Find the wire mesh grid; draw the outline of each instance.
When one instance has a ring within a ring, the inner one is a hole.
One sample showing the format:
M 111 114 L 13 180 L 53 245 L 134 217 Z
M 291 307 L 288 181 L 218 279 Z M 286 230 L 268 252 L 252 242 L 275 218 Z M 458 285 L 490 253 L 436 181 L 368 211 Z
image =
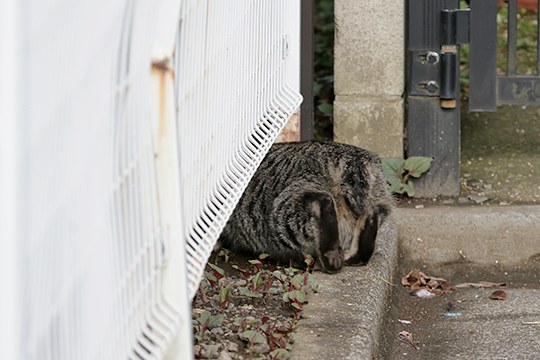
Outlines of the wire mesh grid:
M 263 1 L 216 1 L 185 1 L 181 14 L 181 23 L 176 52 L 176 63 L 181 174 L 184 222 L 186 226 L 188 283 L 190 297 L 195 294 L 204 268 L 217 239 L 251 177 L 286 122 L 301 102 L 301 96 L 289 85 L 287 75 L 288 67 L 298 65 L 288 56 L 290 21 L 288 16 L 297 4 L 286 0 Z
M 20 74 L 23 136 L 19 140 L 22 153 L 17 156 L 26 163 L 19 177 L 24 192 L 21 196 L 24 227 L 21 235 L 22 273 L 22 359 L 139 359 L 162 358 L 176 334 L 180 317 L 178 311 L 162 296 L 161 277 L 164 260 L 162 227 L 158 201 L 153 136 L 149 100 L 152 30 L 156 20 L 153 2 L 128 1 L 100 1 L 84 4 L 61 1 L 55 6 L 33 2 L 21 6 L 21 25 L 26 35 L 21 51 L 25 73 Z
M 168 229 L 163 222 L 163 196 L 156 157 L 155 121 L 149 99 L 156 88 L 151 70 L 153 34 L 158 12 L 156 2 L 128 0 L 98 0 L 87 4 L 60 0 L 53 4 L 34 1 L 5 0 L 15 6 L 18 45 L 7 56 L 18 61 L 16 80 L 16 115 L 8 120 L 18 126 L 2 127 L 13 131 L 16 167 L 0 165 L 0 178 L 6 175 L 17 184 L 17 213 L 9 217 L 15 221 L 17 239 L 10 239 L 16 258 L 17 286 L 12 287 L 21 303 L 17 306 L 20 331 L 15 335 L 22 359 L 151 359 L 164 357 L 181 327 L 190 329 L 190 314 L 165 297 L 164 269 L 167 265 Z M 182 216 L 187 242 L 188 284 L 178 275 L 178 282 L 192 297 L 212 248 L 248 181 L 301 98 L 287 76 L 296 64 L 288 53 L 291 30 L 290 9 L 298 6 L 298 1 L 235 1 L 182 0 L 176 50 L 174 82 L 178 121 L 179 156 Z M 191 353 L 184 348 L 179 355 Z

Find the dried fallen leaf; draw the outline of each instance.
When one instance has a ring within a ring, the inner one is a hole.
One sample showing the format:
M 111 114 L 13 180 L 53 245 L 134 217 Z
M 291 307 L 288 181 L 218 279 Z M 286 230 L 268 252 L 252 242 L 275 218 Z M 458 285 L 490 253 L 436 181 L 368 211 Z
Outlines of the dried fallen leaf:
M 459 307 L 455 304 L 451 302 L 448 302 L 446 306 L 446 311 L 449 312 L 457 312 L 459 309 Z
M 474 283 L 463 283 L 456 285 L 455 284 L 455 288 L 466 288 L 470 287 L 477 288 L 499 288 L 506 287 L 506 283 L 497 283 L 485 281 L 480 281 L 482 282 Z
M 442 278 L 433 277 L 426 274 L 416 269 L 412 269 L 406 276 L 401 279 L 401 284 L 406 287 L 409 287 L 413 292 L 417 293 L 417 290 L 426 290 L 432 293 L 438 295 L 442 295 L 454 291 L 455 289 L 448 281 Z
M 502 290 L 495 290 L 489 297 L 490 299 L 495 300 L 506 300 L 507 296 L 506 292 L 505 292 Z
M 540 321 L 522 321 L 521 323 L 524 325 L 540 325 Z
M 413 341 L 413 337 L 412 333 L 405 331 L 401 331 L 398 335 L 398 337 L 402 340 L 404 339 L 408 341 L 414 348 L 419 349 L 418 342 Z

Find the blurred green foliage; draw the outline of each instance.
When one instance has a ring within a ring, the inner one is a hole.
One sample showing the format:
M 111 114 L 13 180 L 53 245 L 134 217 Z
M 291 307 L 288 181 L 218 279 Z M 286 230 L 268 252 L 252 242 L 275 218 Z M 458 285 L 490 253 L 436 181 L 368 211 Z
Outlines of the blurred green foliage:
M 314 33 L 314 77 L 313 81 L 314 103 L 314 135 L 316 139 L 327 140 L 332 140 L 333 136 L 333 112 L 334 90 L 334 77 L 333 73 L 334 55 L 334 0 L 315 0 Z

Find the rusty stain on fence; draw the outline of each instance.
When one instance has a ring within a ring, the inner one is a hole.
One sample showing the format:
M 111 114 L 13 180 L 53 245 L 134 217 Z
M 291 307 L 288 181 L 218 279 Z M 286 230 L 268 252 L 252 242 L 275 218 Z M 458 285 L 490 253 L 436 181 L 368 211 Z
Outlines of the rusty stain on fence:
M 173 86 L 167 86 L 167 77 L 171 83 L 174 81 L 174 72 L 171 66 L 171 59 L 168 57 L 157 59 L 152 60 L 152 74 L 159 77 L 158 98 L 159 123 L 158 134 L 158 154 L 163 150 L 162 146 L 169 130 L 168 127 L 167 114 L 168 98 L 172 96 L 167 93 L 167 89 L 173 89 Z

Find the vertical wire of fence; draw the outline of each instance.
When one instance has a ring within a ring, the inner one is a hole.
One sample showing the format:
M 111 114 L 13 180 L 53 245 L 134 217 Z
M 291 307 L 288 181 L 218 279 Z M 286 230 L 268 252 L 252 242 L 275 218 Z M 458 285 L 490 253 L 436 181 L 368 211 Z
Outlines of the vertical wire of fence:
M 63 0 L 53 4 L 36 1 L 0 0 L 2 20 L 7 13 L 12 21 L 2 23 L 0 41 L 3 82 L 0 103 L 2 125 L 0 155 L 2 261 L 0 285 L 4 286 L 1 326 L 0 353 L 3 358 L 46 359 L 142 359 L 190 357 L 191 319 L 188 302 L 196 290 L 204 267 L 217 238 L 249 180 L 287 119 L 299 107 L 299 1 L 274 0 L 260 1 L 161 0 L 157 2 L 129 0 L 98 0 L 85 4 Z M 162 39 L 156 37 L 161 27 L 176 41 L 160 60 L 155 56 Z
M 285 123 L 301 102 L 299 91 L 299 2 L 282 0 L 264 1 L 235 1 L 219 2 L 195 0 L 183 2 L 176 63 L 178 107 L 178 127 L 180 142 L 181 178 L 184 220 L 187 242 L 188 283 L 190 297 L 195 294 L 204 268 L 217 239 L 251 177 Z

